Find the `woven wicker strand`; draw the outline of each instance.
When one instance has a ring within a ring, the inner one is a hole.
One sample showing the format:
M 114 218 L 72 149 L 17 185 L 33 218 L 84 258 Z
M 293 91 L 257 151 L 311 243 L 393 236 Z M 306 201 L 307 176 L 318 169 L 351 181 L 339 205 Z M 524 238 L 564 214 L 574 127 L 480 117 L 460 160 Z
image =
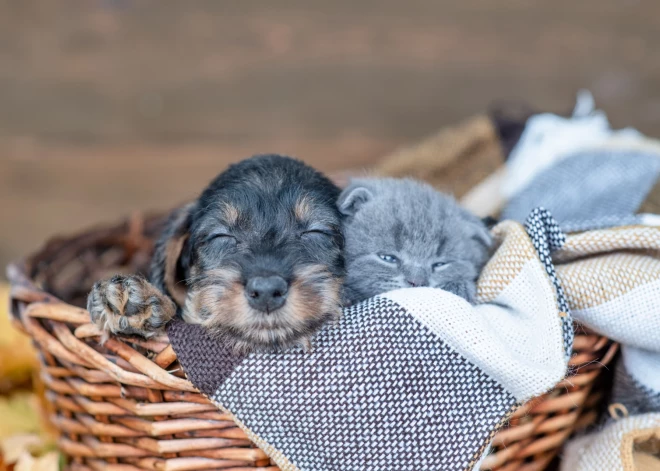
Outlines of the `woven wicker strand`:
M 39 352 L 41 381 L 44 387 L 52 424 L 60 432 L 59 447 L 69 459 L 69 470 L 135 471 L 140 470 L 180 471 L 192 470 L 277 471 L 263 451 L 257 448 L 227 414 L 220 412 L 186 379 L 166 336 L 149 340 L 134 338 L 111 338 L 101 346 L 100 333 L 90 322 L 88 312 L 83 308 L 86 294 L 95 281 L 115 273 L 145 273 L 153 246 L 153 239 L 162 226 L 163 218 L 135 216 L 121 225 L 87 232 L 76 237 L 53 241 L 21 264 L 9 266 L 13 322 L 32 338 Z M 574 374 L 556 386 L 554 390 L 520 407 L 510 418 L 506 427 L 495 436 L 492 454 L 487 457 L 482 468 L 500 471 L 532 471 L 545 469 L 572 432 L 593 422 L 602 403 L 603 391 L 595 386 L 604 366 L 611 361 L 618 347 L 604 337 L 580 331 L 575 340 L 575 354 L 570 363 Z

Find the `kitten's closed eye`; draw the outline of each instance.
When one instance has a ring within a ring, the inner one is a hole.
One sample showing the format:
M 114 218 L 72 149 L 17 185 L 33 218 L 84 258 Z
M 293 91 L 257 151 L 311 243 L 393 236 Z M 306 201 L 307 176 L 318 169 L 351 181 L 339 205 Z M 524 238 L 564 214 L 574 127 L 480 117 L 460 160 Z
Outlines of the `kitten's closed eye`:
M 438 272 L 443 270 L 449 267 L 450 264 L 447 262 L 438 262 L 433 264 L 432 265 L 432 269 L 434 272 Z
M 387 263 L 393 264 L 397 264 L 399 260 L 398 259 L 398 258 L 390 254 L 384 254 L 380 253 L 378 254 L 377 254 L 380 259 Z

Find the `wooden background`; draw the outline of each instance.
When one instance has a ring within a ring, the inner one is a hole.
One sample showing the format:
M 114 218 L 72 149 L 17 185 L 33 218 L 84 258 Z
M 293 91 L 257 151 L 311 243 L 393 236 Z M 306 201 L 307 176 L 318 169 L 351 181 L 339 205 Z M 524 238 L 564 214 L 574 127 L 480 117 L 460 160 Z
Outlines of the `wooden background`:
M 69 232 L 143 208 L 165 208 L 193 196 L 226 164 L 260 151 L 294 154 L 325 170 L 366 167 L 382 155 L 470 115 L 481 112 L 495 99 L 523 99 L 544 110 L 570 110 L 577 89 L 590 88 L 616 126 L 633 125 L 652 135 L 660 135 L 660 3 L 656 0 L 508 0 L 256 1 L 0 0 L 0 265 L 27 252 L 55 233 Z

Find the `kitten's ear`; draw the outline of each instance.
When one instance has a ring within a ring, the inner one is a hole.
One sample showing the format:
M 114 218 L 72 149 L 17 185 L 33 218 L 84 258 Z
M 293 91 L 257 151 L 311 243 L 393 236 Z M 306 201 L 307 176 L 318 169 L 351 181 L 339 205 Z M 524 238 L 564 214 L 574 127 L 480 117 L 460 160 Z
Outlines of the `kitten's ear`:
M 496 225 L 499 223 L 498 219 L 492 216 L 488 216 L 481 218 L 481 220 L 485 226 L 489 229 L 491 229 Z
M 466 236 L 477 241 L 482 243 L 485 247 L 491 247 L 493 240 L 488 227 L 482 219 L 461 208 L 461 214 L 466 223 L 465 228 Z
M 338 201 L 338 208 L 342 215 L 349 216 L 355 215 L 364 204 L 373 198 L 372 192 L 363 186 L 355 185 L 357 186 L 350 186 L 345 190 L 341 194 Z

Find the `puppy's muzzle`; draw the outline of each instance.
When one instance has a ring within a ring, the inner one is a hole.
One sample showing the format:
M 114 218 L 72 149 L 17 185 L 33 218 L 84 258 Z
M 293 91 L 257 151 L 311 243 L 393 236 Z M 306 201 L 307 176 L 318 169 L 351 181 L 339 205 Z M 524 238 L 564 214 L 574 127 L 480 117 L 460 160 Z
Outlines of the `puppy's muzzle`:
M 264 277 L 260 276 L 249 279 L 245 287 L 245 291 L 249 304 L 253 309 L 264 312 L 268 314 L 280 308 L 285 304 L 288 291 L 288 284 L 282 277 L 273 275 Z

